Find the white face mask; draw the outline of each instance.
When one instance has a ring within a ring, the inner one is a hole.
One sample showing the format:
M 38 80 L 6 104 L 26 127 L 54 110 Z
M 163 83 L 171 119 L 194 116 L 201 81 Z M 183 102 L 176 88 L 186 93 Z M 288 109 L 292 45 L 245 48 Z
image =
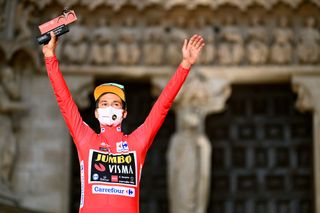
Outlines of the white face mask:
M 122 123 L 123 117 L 123 109 L 117 109 L 113 107 L 109 106 L 110 107 L 102 108 L 97 108 L 99 122 L 103 125 L 113 126 L 117 126 Z

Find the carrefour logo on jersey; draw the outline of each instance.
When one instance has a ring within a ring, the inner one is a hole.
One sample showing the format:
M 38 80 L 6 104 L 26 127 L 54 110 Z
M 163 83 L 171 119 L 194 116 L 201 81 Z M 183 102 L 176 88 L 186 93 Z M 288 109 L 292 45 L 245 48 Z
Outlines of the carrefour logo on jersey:
M 113 184 L 132 185 L 136 186 L 137 182 L 137 170 L 136 153 L 135 151 L 126 153 L 116 154 L 102 152 L 95 150 L 90 150 L 89 161 L 89 183 L 104 183 Z
M 117 195 L 133 197 L 135 197 L 135 189 L 133 188 L 124 187 L 116 186 L 109 186 L 93 185 L 92 188 L 92 193 L 95 194 L 102 194 Z
M 117 152 L 125 152 L 129 151 L 128 143 L 126 141 L 122 141 L 117 143 L 116 142 Z

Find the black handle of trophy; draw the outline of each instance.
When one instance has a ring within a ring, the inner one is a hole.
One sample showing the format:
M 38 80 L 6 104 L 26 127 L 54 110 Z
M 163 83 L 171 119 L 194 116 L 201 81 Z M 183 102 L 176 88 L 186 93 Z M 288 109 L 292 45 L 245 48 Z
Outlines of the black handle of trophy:
M 68 32 L 69 32 L 69 27 L 66 25 L 62 25 L 52 30 L 55 34 L 58 37 Z M 50 31 L 37 37 L 37 40 L 40 45 L 42 44 L 46 44 L 50 41 L 51 37 L 50 35 Z

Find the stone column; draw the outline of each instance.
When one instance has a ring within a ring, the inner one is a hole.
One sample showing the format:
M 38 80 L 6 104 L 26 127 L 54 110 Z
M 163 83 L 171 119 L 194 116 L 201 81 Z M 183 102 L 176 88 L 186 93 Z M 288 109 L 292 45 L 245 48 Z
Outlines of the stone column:
M 230 95 L 231 91 L 228 80 L 224 79 L 208 79 L 198 73 L 197 70 L 193 70 L 182 90 L 178 95 L 176 99 L 175 111 L 176 111 L 178 123 L 177 131 L 171 138 L 167 157 L 168 163 L 168 177 L 169 187 L 170 213 L 202 213 L 206 212 L 210 190 L 211 166 L 211 145 L 209 140 L 205 134 L 205 119 L 208 114 L 220 111 L 224 109 L 225 102 Z M 154 83 L 161 87 L 165 85 L 165 80 L 154 79 Z
M 296 103 L 296 107 L 302 112 L 307 111 L 313 111 L 313 123 L 314 141 L 313 146 L 314 154 L 313 152 L 314 158 L 314 173 L 315 195 L 315 212 L 320 212 L 320 152 L 320 76 L 294 76 L 292 79 L 293 90 L 298 94 L 298 98 Z
M 34 75 L 31 82 L 25 85 L 24 89 L 27 95 L 28 113 L 22 118 L 18 144 L 20 152 L 15 169 L 16 174 L 14 180 L 16 192 L 20 199 L 19 204 L 20 208 L 25 208 L 40 212 L 69 212 L 70 199 L 71 157 L 71 144 L 70 146 L 71 137 L 67 127 L 59 109 L 47 76 L 45 75 Z M 65 79 L 75 101 L 79 108 L 83 108 L 88 107 L 89 101 L 88 94 L 92 92 L 93 76 L 83 75 L 70 75 L 64 74 Z

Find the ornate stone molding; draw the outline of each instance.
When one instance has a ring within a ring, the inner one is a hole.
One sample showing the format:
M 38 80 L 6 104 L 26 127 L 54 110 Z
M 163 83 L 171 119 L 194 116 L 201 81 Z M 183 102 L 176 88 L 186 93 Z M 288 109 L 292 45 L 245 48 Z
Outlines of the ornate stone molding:
M 39 8 L 43 8 L 48 4 L 56 2 L 62 5 L 67 6 L 73 6 L 77 4 L 85 5 L 92 10 L 100 6 L 107 6 L 111 7 L 115 10 L 119 10 L 123 7 L 127 5 L 132 5 L 136 7 L 140 10 L 153 5 L 160 5 L 164 7 L 162 8 L 170 9 L 176 6 L 182 6 L 187 5 L 188 9 L 193 9 L 198 6 L 208 6 L 214 9 L 227 5 L 230 5 L 238 8 L 242 10 L 245 10 L 252 6 L 257 5 L 261 6 L 268 10 L 278 4 L 282 3 L 287 5 L 293 8 L 297 8 L 301 4 L 307 1 L 303 0 L 246 0 L 242 1 L 234 0 L 167 0 L 163 1 L 157 0 L 115 0 L 92 0 L 94 1 L 86 0 L 43 0 L 39 1 L 33 0 L 28 0 L 28 1 L 36 4 Z M 319 0 L 310 0 L 319 7 L 320 5 Z

